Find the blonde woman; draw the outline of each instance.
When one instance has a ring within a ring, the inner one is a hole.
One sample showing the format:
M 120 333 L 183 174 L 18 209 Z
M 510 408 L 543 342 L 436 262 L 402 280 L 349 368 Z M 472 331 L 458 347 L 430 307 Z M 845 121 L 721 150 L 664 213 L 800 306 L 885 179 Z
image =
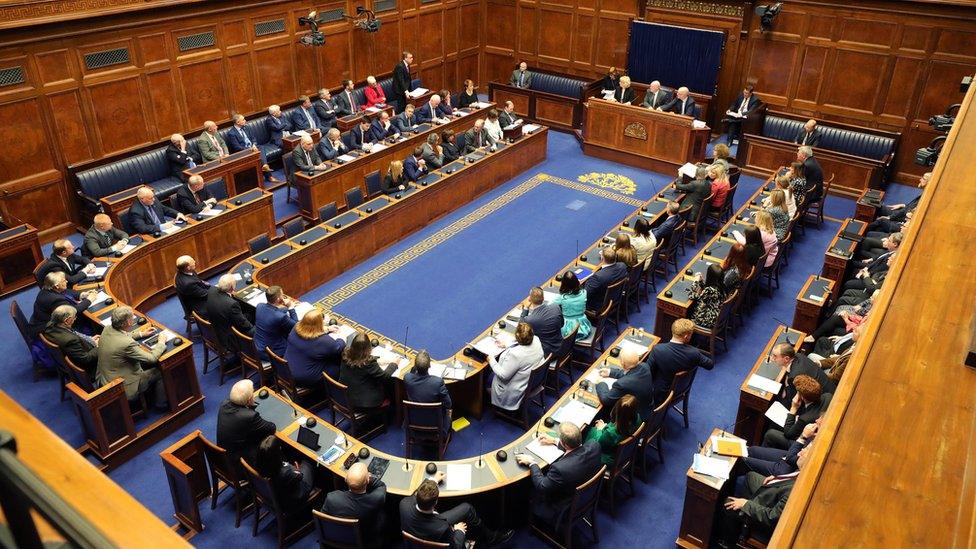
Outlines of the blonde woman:
M 614 91 L 611 101 L 629 105 L 635 100 L 635 94 L 631 86 L 631 81 L 629 76 L 620 76 L 618 86 Z
M 404 174 L 403 162 L 399 160 L 395 160 L 390 163 L 388 172 L 384 179 L 383 186 L 384 193 L 389 194 L 393 194 L 405 190 L 407 184 L 407 180 Z
M 771 192 L 769 196 L 769 206 L 764 210 L 770 214 L 773 220 L 776 236 L 779 241 L 783 241 L 786 237 L 789 229 L 790 217 L 787 210 L 785 194 L 783 190 L 777 189 Z
M 333 338 L 330 334 L 337 330 L 334 326 L 325 326 L 323 310 L 314 307 L 305 314 L 292 330 L 288 337 L 288 343 L 285 356 L 293 375 L 295 382 L 298 386 L 314 389 L 324 389 L 323 371 L 333 376 L 337 376 L 345 341 Z
M 638 263 L 638 257 L 635 249 L 632 245 L 630 236 L 626 233 L 620 232 L 616 238 L 613 248 L 616 252 L 617 261 L 623 262 L 628 268 L 632 267 Z
M 782 190 L 785 196 L 785 200 L 788 214 L 791 219 L 793 218 L 796 212 L 796 203 L 794 199 L 792 191 L 790 189 L 790 179 L 788 175 L 777 176 L 775 180 L 776 189 Z M 771 206 L 771 197 L 766 197 L 763 201 L 763 206 L 767 208 Z
M 755 224 L 760 234 L 761 240 L 767 255 L 764 267 L 768 267 L 772 265 L 778 253 L 778 239 L 775 232 L 773 217 L 766 211 L 758 211 L 755 215 Z
M 724 163 L 716 162 L 709 167 L 709 176 L 712 180 L 711 185 L 711 192 L 713 196 L 711 203 L 712 208 L 719 209 L 724 205 L 730 189 L 730 182 L 727 173 L 727 168 Z

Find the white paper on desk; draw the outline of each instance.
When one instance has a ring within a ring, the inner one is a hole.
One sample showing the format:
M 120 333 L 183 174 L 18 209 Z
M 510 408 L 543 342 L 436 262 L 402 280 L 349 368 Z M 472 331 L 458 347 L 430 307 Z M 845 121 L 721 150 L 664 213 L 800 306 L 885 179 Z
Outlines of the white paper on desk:
M 376 152 L 381 151 L 387 148 L 388 148 L 388 146 L 382 143 L 378 142 L 372 145 L 371 152 Z
M 356 157 L 354 157 L 348 154 L 343 154 L 338 157 L 338 159 L 340 159 L 344 161 L 345 162 L 349 162 L 355 160 Z
M 366 112 L 373 113 L 379 112 L 381 109 L 377 107 L 373 106 L 375 107 L 369 107 L 365 109 Z
M 725 480 L 729 479 L 730 469 L 728 461 L 699 454 L 695 454 L 693 459 L 692 470 L 697 473 L 715 477 L 721 479 Z
M 683 175 L 691 178 L 695 178 L 697 170 L 697 166 L 689 162 L 680 167 L 678 171 L 679 175 Z
M 132 250 L 135 249 L 136 245 L 132 244 L 126 244 L 126 245 L 122 247 L 120 251 L 123 254 L 127 253 Z
M 542 127 L 536 124 L 528 124 L 523 126 L 522 132 L 523 134 L 527 134 L 532 132 Z
M 544 298 L 545 302 L 551 303 L 558 298 L 559 294 L 557 291 L 549 290 L 543 290 Z
M 698 120 L 694 120 L 693 119 L 692 124 L 693 129 L 702 129 L 706 127 L 706 123 L 703 121 Z
M 235 279 L 236 282 L 239 282 L 243 280 L 243 276 L 239 273 L 234 273 L 233 275 Z
M 209 208 L 204 208 L 199 214 L 206 217 L 211 217 L 216 216 L 222 213 L 227 210 L 217 210 Z
M 296 313 L 297 319 L 301 320 L 305 314 L 315 308 L 313 305 L 307 302 L 300 302 L 295 305 L 294 309 Z
M 104 319 L 100 321 L 100 324 L 104 326 L 109 326 L 111 323 L 111 317 L 110 315 Z
M 616 380 L 615 378 L 605 378 L 600 375 L 598 369 L 594 369 L 584 378 L 589 381 L 595 386 L 596 384 L 603 383 L 607 384 L 608 388 L 613 386 Z
M 377 358 L 377 361 L 382 364 L 395 364 L 399 367 L 401 367 L 403 362 L 410 362 L 404 356 L 394 351 L 389 346 L 379 346 L 372 348 L 371 355 Z
M 494 356 L 500 353 L 504 348 L 499 347 L 494 337 L 490 336 L 486 336 L 477 342 L 474 346 L 475 349 L 488 356 Z
M 773 403 L 765 413 L 765 415 L 769 420 L 782 427 L 785 427 L 788 411 L 783 404 L 778 401 L 774 401 Z
M 755 389 L 777 395 L 782 387 L 782 384 L 773 380 L 760 376 L 756 374 L 752 374 L 749 378 L 747 385 Z
M 472 106 L 479 109 L 487 108 L 489 105 L 489 103 L 479 101 L 479 102 L 474 103 L 470 106 Z
M 443 363 L 432 362 L 429 367 L 428 374 L 438 377 L 444 377 L 444 373 L 448 365 Z
M 165 336 L 168 340 L 171 340 L 176 337 L 175 333 L 167 329 L 162 331 L 161 336 Z
M 298 130 L 300 131 L 293 132 L 290 134 L 300 137 L 311 137 L 311 135 L 305 130 Z
M 628 350 L 631 350 L 635 352 L 639 355 L 642 355 L 648 351 L 648 347 L 632 341 L 625 338 L 620 344 L 621 353 Z
M 161 232 L 165 234 L 170 234 L 174 233 L 178 231 L 182 228 L 182 226 L 174 224 L 173 224 L 166 228 L 161 227 Z
M 445 474 L 445 490 L 450 491 L 463 491 L 471 489 L 472 481 L 472 464 L 447 464 Z
M 563 451 L 559 449 L 557 445 L 544 445 L 537 439 L 535 439 L 525 446 L 525 449 L 543 460 L 547 463 L 551 463 L 563 455 Z
M 513 129 L 523 122 L 523 120 L 521 119 L 517 119 L 513 121 L 513 123 L 503 128 L 505 130 L 509 130 Z
M 552 418 L 559 423 L 568 422 L 580 427 L 589 424 L 593 419 L 597 413 L 597 409 L 582 402 L 580 400 L 570 399 L 553 414 Z
M 94 306 L 100 304 L 106 300 L 109 296 L 103 291 L 99 290 L 98 294 L 91 300 L 91 305 Z
M 602 90 L 602 92 L 603 98 L 608 100 L 612 98 L 615 92 L 615 90 L 610 89 L 612 90 Z
M 818 301 L 822 301 L 824 300 L 824 296 L 818 295 L 811 295 L 810 298 L 811 300 Z
M 349 336 L 357 331 L 352 327 L 344 324 L 337 326 L 337 330 L 335 333 L 329 334 L 333 339 L 345 341 Z
M 95 268 L 91 275 L 87 276 L 94 277 L 104 276 L 108 269 L 107 265 L 103 267 L 95 267 Z
M 251 305 L 256 307 L 258 304 L 267 303 L 267 299 L 266 295 L 264 291 L 258 291 L 252 297 L 247 300 L 247 303 Z
M 414 98 L 418 97 L 428 92 L 429 90 L 425 88 L 421 87 L 420 87 L 408 92 L 407 93 L 408 96 Z

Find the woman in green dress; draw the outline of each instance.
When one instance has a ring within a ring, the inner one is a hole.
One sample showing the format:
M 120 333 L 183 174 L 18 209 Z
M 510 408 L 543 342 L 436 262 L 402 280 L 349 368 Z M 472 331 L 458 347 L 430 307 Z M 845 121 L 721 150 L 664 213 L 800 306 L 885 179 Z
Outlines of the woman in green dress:
M 586 290 L 582 289 L 579 280 L 571 270 L 562 274 L 559 292 L 559 296 L 553 301 L 561 306 L 564 322 L 561 332 L 564 338 L 579 325 L 579 329 L 576 335 L 577 340 L 586 339 L 592 330 L 592 326 L 585 313 L 587 294 Z
M 637 410 L 637 399 L 632 395 L 626 395 L 617 401 L 611 413 L 611 423 L 606 423 L 602 420 L 598 420 L 587 432 L 586 440 L 597 441 L 601 448 L 601 462 L 609 467 L 613 464 L 615 453 L 619 442 L 632 435 L 640 425 L 642 421 Z

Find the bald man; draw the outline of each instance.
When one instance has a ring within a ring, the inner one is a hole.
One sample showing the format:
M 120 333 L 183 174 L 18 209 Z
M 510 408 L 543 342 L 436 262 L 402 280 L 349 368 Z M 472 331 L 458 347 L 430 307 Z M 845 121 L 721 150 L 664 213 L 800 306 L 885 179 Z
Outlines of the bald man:
M 215 204 L 216 200 L 205 186 L 204 179 L 199 175 L 192 175 L 183 186 L 178 189 L 176 193 L 176 206 L 177 210 L 185 214 L 197 214 Z
M 611 387 L 604 381 L 600 381 L 596 387 L 596 393 L 603 407 L 603 416 L 608 417 L 613 407 L 619 399 L 628 394 L 634 396 L 638 401 L 641 418 L 648 418 L 653 404 L 653 383 L 650 368 L 646 363 L 640 362 L 640 354 L 632 348 L 628 348 L 621 351 L 619 357 L 620 367 L 601 368 L 598 373 L 603 379 L 612 378 L 616 380 Z
M 92 227 L 86 232 L 81 252 L 85 256 L 91 258 L 105 257 L 111 255 L 125 247 L 128 243 L 129 236 L 126 232 L 114 227 L 111 218 L 105 214 L 95 214 Z
M 218 340 L 224 348 L 234 353 L 234 361 L 238 360 L 236 354 L 239 349 L 237 338 L 232 334 L 231 327 L 235 328 L 243 334 L 253 337 L 254 333 L 253 325 L 243 313 L 240 302 L 232 296 L 237 282 L 233 274 L 225 274 L 218 279 L 218 283 L 209 289 L 206 304 L 207 318 L 212 324 Z
M 94 273 L 95 265 L 90 263 L 88 259 L 75 254 L 75 247 L 69 240 L 59 239 L 54 242 L 51 255 L 35 271 L 38 283 L 42 282 L 48 273 L 55 272 L 64 272 L 69 288 L 83 281 L 90 275 Z
M 643 106 L 650 109 L 660 109 L 662 106 L 667 104 L 673 99 L 670 93 L 662 88 L 660 82 L 656 80 L 651 82 L 645 95 L 642 105 Z
M 697 106 L 693 97 L 690 96 L 690 90 L 686 87 L 680 87 L 677 91 L 675 96 L 671 101 L 659 109 L 661 110 L 687 116 L 697 117 Z
M 208 162 L 221 158 L 226 157 L 229 153 L 227 145 L 223 137 L 219 134 L 217 124 L 211 120 L 204 123 L 204 130 L 199 137 L 197 142 L 203 161 Z
M 129 223 L 133 231 L 140 234 L 154 234 L 169 228 L 173 225 L 173 221 L 167 221 L 167 217 L 174 218 L 178 220 L 185 221 L 183 214 L 157 200 L 152 188 L 144 186 L 137 190 L 137 197 L 130 207 L 129 216 Z
M 797 133 L 794 139 L 794 143 L 802 146 L 817 147 L 821 141 L 822 133 L 818 126 L 817 120 L 809 119 Z
M 365 546 L 373 549 L 383 547 L 388 537 L 386 529 L 386 519 L 384 510 L 387 488 L 380 478 L 372 476 L 363 462 L 357 462 L 350 467 L 346 475 L 347 490 L 336 490 L 327 494 L 322 510 L 326 514 L 343 518 L 358 519 L 360 530 L 363 534 Z
M 195 167 L 196 163 L 187 150 L 187 144 L 185 138 L 179 134 L 173 134 L 170 139 L 170 143 L 166 150 L 166 154 L 167 160 L 170 165 L 170 173 L 172 177 L 182 180 L 184 179 L 183 170 Z

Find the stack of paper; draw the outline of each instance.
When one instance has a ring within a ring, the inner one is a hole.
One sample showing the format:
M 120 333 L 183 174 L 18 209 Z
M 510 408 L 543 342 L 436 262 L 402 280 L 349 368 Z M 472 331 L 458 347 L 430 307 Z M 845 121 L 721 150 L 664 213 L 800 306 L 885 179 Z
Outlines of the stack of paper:
M 348 337 L 357 331 L 352 327 L 347 325 L 338 325 L 337 328 L 338 328 L 336 332 L 329 335 L 334 338 L 332 339 L 345 341 Z
M 300 131 L 292 132 L 292 135 L 298 136 L 299 138 L 306 137 L 311 137 L 309 133 L 307 131 L 303 130 L 298 130 Z
M 689 162 L 683 165 L 678 171 L 679 175 L 683 175 L 692 178 L 696 176 L 697 169 L 696 165 Z
M 103 290 L 99 290 L 98 294 L 90 301 L 92 306 L 98 305 L 105 301 L 109 297 Z
M 537 438 L 532 441 L 524 448 L 538 457 L 548 463 L 551 463 L 563 455 L 563 451 L 559 449 L 556 445 L 543 445 Z
M 463 491 L 471 489 L 472 481 L 472 464 L 447 464 L 445 474 L 445 490 L 450 491 Z
M 554 301 L 559 295 L 558 291 L 551 290 L 545 289 L 547 290 L 543 290 L 544 296 L 545 301 L 550 303 Z
M 182 227 L 174 223 L 168 226 L 161 226 L 161 232 L 165 234 L 171 234 L 179 231 Z
M 419 87 L 411 91 L 407 92 L 408 97 L 416 98 L 421 96 L 429 91 L 427 88 Z
M 213 209 L 208 207 L 201 211 L 199 215 L 210 217 L 218 215 L 222 213 L 227 210 L 219 209 Z
M 536 124 L 527 124 L 525 125 L 524 125 L 522 130 L 523 134 L 528 134 L 542 127 Z
M 88 276 L 92 277 L 97 277 L 104 276 L 108 269 L 107 265 L 101 267 L 95 267 L 95 268 L 91 275 Z
M 338 157 L 338 159 L 342 160 L 343 162 L 347 162 L 351 161 L 355 159 L 355 157 L 348 154 L 343 154 Z
M 315 308 L 314 305 L 307 302 L 300 302 L 295 305 L 294 309 L 297 317 L 300 320 L 308 312 Z
M 597 413 L 597 409 L 584 403 L 579 400 L 571 399 L 563 405 L 553 414 L 552 418 L 559 423 L 568 422 L 580 427 L 590 423 Z
M 373 106 L 375 107 L 369 107 L 365 109 L 366 112 L 371 113 L 375 113 L 380 111 L 381 109 L 377 107 Z
M 768 419 L 781 427 L 785 427 L 785 423 L 789 412 L 783 404 L 778 401 L 774 401 L 765 414 Z
M 712 476 L 721 479 L 725 480 L 729 479 L 731 469 L 728 461 L 721 459 L 705 456 L 701 454 L 695 454 L 693 459 L 692 470 L 696 473 Z
M 126 245 L 122 247 L 120 251 L 124 254 L 127 253 L 132 250 L 136 247 L 136 245 L 130 244 L 126 244 Z
M 782 386 L 782 384 L 773 380 L 754 374 L 749 377 L 747 384 L 748 386 L 760 391 L 765 391 L 772 394 L 778 394 Z
M 702 129 L 706 127 L 706 123 L 703 121 L 697 120 L 693 120 L 692 125 L 693 129 Z
M 371 149 L 371 152 L 376 152 L 381 151 L 387 148 L 388 148 L 388 146 L 380 142 L 376 142 L 378 143 L 374 143 Z
M 631 350 L 635 352 L 639 355 L 643 355 L 647 351 L 648 347 L 627 339 L 624 339 L 620 345 L 621 352 L 628 350 Z
M 608 387 L 612 387 L 616 380 L 615 378 L 605 378 L 600 375 L 598 370 L 594 369 L 587 375 L 585 379 L 589 381 L 594 386 L 599 383 L 606 383 Z
M 266 293 L 262 291 L 257 291 L 259 292 L 254 292 L 254 295 L 247 299 L 247 303 L 251 305 L 256 307 L 258 304 L 267 303 Z
M 503 350 L 497 343 L 495 338 L 491 336 L 486 336 L 477 342 L 474 346 L 475 349 L 488 356 L 495 356 Z

